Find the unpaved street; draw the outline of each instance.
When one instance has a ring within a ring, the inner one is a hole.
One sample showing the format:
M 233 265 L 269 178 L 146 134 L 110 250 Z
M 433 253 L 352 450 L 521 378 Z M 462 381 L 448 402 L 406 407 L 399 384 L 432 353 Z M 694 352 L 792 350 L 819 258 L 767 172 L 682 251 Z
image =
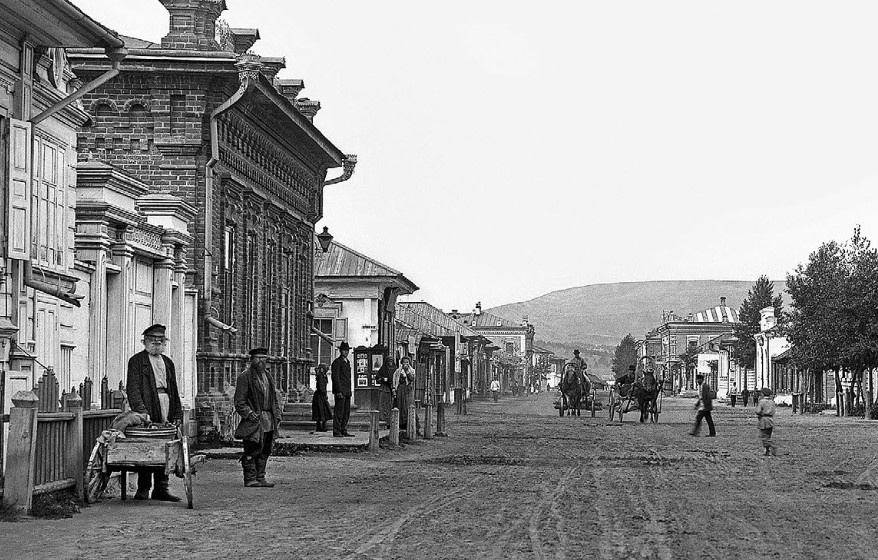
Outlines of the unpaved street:
M 543 395 L 470 403 L 468 416 L 448 415 L 448 437 L 369 454 L 310 454 L 272 459 L 268 473 L 279 485 L 273 489 L 243 489 L 239 464 L 231 460 L 211 460 L 197 476 L 194 512 L 178 505 L 112 500 L 85 509 L 71 520 L 0 523 L 0 557 L 9 558 L 497 558 L 875 558 L 878 554 L 878 536 L 874 521 L 878 491 L 856 484 L 877 482 L 875 423 L 822 416 L 791 416 L 789 408 L 777 409 L 777 458 L 762 459 L 752 407 L 731 409 L 720 404 L 715 412 L 718 438 L 688 437 L 694 399 L 666 399 L 659 425 L 638 425 L 636 413 L 626 414 L 624 424 L 608 423 L 605 411 L 596 417 L 560 418 L 551 406 L 552 395 Z

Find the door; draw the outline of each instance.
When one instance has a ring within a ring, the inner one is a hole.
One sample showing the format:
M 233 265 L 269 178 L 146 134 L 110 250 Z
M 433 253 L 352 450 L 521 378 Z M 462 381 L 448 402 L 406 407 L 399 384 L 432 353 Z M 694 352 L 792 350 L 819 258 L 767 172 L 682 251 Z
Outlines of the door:
M 134 260 L 133 289 L 131 293 L 131 300 L 132 312 L 129 318 L 132 322 L 131 329 L 133 346 L 128 354 L 130 356 L 142 349 L 141 340 L 141 333 L 152 324 L 153 317 L 152 310 L 153 306 L 154 272 L 152 262 L 139 258 Z

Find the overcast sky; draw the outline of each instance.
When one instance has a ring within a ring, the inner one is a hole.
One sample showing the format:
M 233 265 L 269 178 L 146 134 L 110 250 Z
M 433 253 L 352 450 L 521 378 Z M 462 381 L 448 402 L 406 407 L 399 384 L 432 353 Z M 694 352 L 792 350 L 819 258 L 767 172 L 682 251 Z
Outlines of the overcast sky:
M 780 280 L 824 241 L 849 239 L 857 223 L 872 241 L 878 236 L 878 2 L 750 1 L 605 1 L 599 2 L 482 0 L 431 2 L 359 0 L 309 1 L 229 0 L 223 18 L 233 27 L 257 27 L 263 37 L 253 48 L 260 55 L 287 57 L 283 78 L 303 78 L 307 87 L 301 95 L 322 102 L 315 123 L 340 150 L 360 157 L 354 178 L 326 189 L 324 224 L 340 242 L 403 272 L 421 288 L 414 296 L 442 308 L 470 309 L 478 300 L 486 307 L 530 299 L 554 290 L 597 283 L 667 279 L 755 280 L 761 273 Z M 167 32 L 168 14 L 158 0 L 72 0 L 88 14 L 122 34 L 157 41 Z

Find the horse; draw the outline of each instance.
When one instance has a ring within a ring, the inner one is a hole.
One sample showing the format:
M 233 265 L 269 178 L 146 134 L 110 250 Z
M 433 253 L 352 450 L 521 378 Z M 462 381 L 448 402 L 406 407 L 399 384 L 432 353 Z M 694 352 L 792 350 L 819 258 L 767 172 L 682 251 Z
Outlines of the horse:
M 657 417 L 650 414 L 656 410 L 656 402 L 659 392 L 659 383 L 656 379 L 653 372 L 649 371 L 645 371 L 643 377 L 636 382 L 633 387 L 635 397 L 637 401 L 641 413 L 640 422 L 643 423 L 648 419 L 654 422 L 657 421 Z
M 590 389 L 588 381 L 585 376 L 576 370 L 575 366 L 568 364 L 562 377 L 560 387 L 562 395 L 562 400 L 560 410 L 560 416 L 564 415 L 565 407 L 569 416 L 575 415 L 580 417 L 581 409 L 582 397 L 588 394 Z

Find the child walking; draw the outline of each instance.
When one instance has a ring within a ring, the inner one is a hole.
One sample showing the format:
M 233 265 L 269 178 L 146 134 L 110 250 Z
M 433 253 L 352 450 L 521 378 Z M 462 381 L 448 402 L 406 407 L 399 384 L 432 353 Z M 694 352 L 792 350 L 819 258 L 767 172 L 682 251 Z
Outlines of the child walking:
M 756 412 L 758 419 L 758 427 L 759 429 L 765 456 L 775 456 L 775 448 L 772 435 L 774 425 L 773 420 L 776 409 L 776 405 L 771 395 L 771 391 L 768 387 L 761 390 L 762 396 L 758 404 Z

